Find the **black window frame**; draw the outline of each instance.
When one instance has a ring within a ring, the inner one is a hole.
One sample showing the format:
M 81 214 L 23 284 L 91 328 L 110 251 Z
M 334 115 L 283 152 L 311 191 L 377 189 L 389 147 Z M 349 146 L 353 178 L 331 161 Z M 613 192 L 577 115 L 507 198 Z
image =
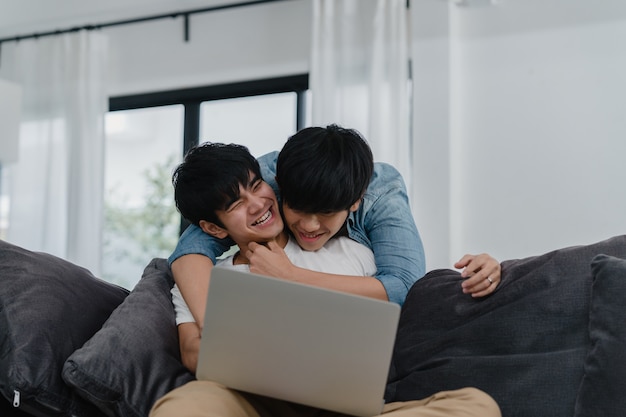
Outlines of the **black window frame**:
M 198 144 L 199 140 L 200 120 L 200 106 L 202 102 L 225 99 L 246 97 L 278 93 L 293 92 L 297 93 L 296 125 L 298 131 L 304 127 L 306 114 L 306 92 L 308 88 L 308 73 L 296 75 L 214 85 L 208 86 L 122 96 L 109 97 L 109 111 L 114 111 L 135 109 L 180 104 L 184 106 L 184 120 L 183 155 L 192 147 Z
M 202 102 L 226 99 L 248 97 L 280 93 L 293 92 L 297 94 L 296 123 L 296 130 L 304 129 L 306 121 L 306 92 L 309 87 L 309 74 L 298 74 L 296 75 L 286 76 L 212 85 L 208 86 L 169 90 L 158 92 L 109 97 L 109 112 L 173 105 L 183 105 L 184 109 L 183 136 L 182 156 L 200 141 L 200 108 Z M 181 216 L 180 235 L 190 223 Z

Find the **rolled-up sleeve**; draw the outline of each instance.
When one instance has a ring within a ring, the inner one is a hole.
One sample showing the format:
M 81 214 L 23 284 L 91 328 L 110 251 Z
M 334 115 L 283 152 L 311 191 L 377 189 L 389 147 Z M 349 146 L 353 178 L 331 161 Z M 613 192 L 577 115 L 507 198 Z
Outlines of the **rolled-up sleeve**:
M 169 266 L 177 259 L 182 256 L 192 254 L 199 254 L 209 257 L 215 265 L 217 257 L 221 255 L 229 249 L 234 243 L 230 238 L 224 239 L 218 239 L 204 232 L 197 226 L 191 224 L 182 234 L 173 253 L 169 256 L 168 260 Z

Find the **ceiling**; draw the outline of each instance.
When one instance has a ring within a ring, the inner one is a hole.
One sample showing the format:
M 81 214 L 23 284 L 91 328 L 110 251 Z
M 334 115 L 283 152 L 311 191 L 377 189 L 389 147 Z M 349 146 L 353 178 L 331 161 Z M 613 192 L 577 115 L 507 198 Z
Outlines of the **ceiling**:
M 241 0 L 96 0 L 0 0 L 0 38 L 5 38 L 42 32 L 73 28 L 78 26 L 93 25 L 122 20 L 203 8 L 242 2 Z

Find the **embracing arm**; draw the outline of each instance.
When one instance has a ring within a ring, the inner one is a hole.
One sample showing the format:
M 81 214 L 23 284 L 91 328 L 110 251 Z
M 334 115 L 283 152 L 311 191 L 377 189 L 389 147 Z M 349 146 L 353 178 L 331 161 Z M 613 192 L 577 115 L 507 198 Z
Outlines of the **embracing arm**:
M 338 291 L 364 296 L 381 300 L 388 301 L 387 294 L 385 288 L 379 280 L 373 277 L 367 276 L 353 276 L 324 273 L 302 268 L 294 267 L 297 271 L 291 276 L 297 276 L 299 282 L 313 285 Z
M 329 274 L 298 268 L 292 264 L 280 249 L 271 245 L 265 246 L 251 244 L 247 256 L 251 263 L 252 272 L 288 279 L 295 277 L 301 282 L 337 290 L 390 301 L 402 305 L 411 286 L 425 274 L 425 257 L 422 242 L 413 218 L 404 182 L 398 171 L 390 165 L 377 162 L 372 180 L 358 210 L 347 218 L 349 234 L 352 239 L 371 248 L 374 254 L 377 271 L 374 278 L 370 277 L 338 275 Z M 463 291 L 477 297 L 487 295 L 493 291 L 500 279 L 500 264 L 487 254 L 477 256 L 467 255 L 455 264 L 455 268 L 464 268 L 463 277 L 468 278 L 463 284 Z M 487 278 L 491 278 L 495 285 L 491 285 Z M 485 288 L 488 283 L 491 287 Z

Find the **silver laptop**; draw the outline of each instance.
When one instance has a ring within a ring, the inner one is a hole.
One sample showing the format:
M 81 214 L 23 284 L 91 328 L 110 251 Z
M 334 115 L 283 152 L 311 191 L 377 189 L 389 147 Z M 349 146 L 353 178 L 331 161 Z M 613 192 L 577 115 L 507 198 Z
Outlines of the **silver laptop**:
M 401 308 L 397 304 L 228 269 L 215 267 L 212 272 L 196 375 L 198 379 L 215 381 L 234 389 L 357 416 L 374 416 L 380 413 L 384 404 L 383 397 Z

